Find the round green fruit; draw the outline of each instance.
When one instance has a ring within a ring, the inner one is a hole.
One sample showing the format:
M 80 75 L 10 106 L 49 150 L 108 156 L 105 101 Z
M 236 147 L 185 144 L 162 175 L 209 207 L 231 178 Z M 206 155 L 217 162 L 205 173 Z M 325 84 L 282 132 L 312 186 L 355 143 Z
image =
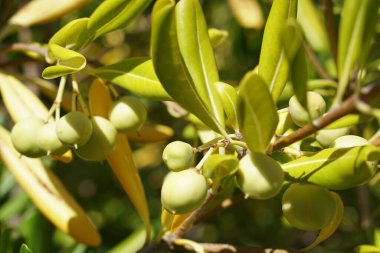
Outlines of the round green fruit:
M 11 131 L 11 140 L 15 148 L 19 153 L 28 157 L 35 158 L 43 156 L 47 153 L 37 145 L 37 136 L 35 133 L 44 125 L 43 121 L 37 118 L 29 118 L 15 124 L 15 125 Z
M 252 153 L 245 156 L 240 160 L 239 164 L 239 168 L 237 174 L 237 180 L 238 184 L 241 189 L 248 197 L 256 199 L 262 199 L 262 200 L 271 198 L 278 194 L 282 187 L 284 179 L 284 173 L 280 165 L 272 158 L 264 154 L 260 153 Z
M 113 102 L 110 108 L 109 113 L 109 119 L 111 122 L 119 132 L 126 133 L 130 132 L 137 131 L 142 127 L 146 120 L 147 116 L 147 111 L 144 104 L 138 99 L 134 97 L 129 96 L 125 96 Z
M 169 143 L 164 149 L 162 157 L 164 162 L 170 170 L 175 171 L 179 171 L 183 170 L 188 169 L 192 166 L 193 162 L 194 155 L 192 146 L 190 144 L 180 141 L 176 141 Z
M 333 218 L 337 209 L 337 205 L 333 196 L 327 189 L 318 186 L 306 184 L 293 184 L 284 192 L 282 200 L 282 206 L 283 214 L 289 224 L 299 229 L 307 231 L 316 231 L 321 229 L 328 225 Z
M 75 150 L 76 153 L 81 159 L 91 161 L 102 161 L 115 149 L 117 141 L 117 131 L 110 121 L 102 117 L 98 116 L 94 116 L 91 120 L 92 124 L 92 134 L 86 144 L 82 146 Z
M 92 125 L 91 120 L 85 113 L 77 111 L 72 111 L 67 114 L 59 119 L 56 124 L 56 132 L 57 136 L 61 142 L 65 144 L 70 146 L 79 147 L 83 145 L 88 141 L 91 136 L 92 132 Z
M 302 127 L 310 122 L 309 115 L 308 113 L 297 100 L 296 96 L 292 96 L 290 100 L 289 101 L 289 112 L 292 119 L 295 124 L 301 127 Z M 326 104 L 322 96 L 319 94 L 315 92 L 310 91 L 308 92 L 307 93 L 307 100 L 308 108 L 312 120 L 317 118 L 321 116 L 325 113 L 326 109 Z
M 318 131 L 316 135 L 316 140 L 324 147 L 328 147 L 338 138 L 349 133 L 350 129 L 346 127 L 344 128 L 330 129 L 322 130 Z
M 61 142 L 58 138 L 56 132 L 56 123 L 54 122 L 50 122 L 41 126 L 38 130 L 36 134 L 37 140 L 37 145 L 48 154 L 61 155 L 65 153 L 69 148 L 69 147 Z
M 189 212 L 194 210 L 200 206 L 203 202 L 207 194 L 208 185 L 205 177 L 193 169 L 189 169 L 178 172 L 170 172 L 165 178 L 162 186 L 161 193 L 161 201 L 164 208 L 169 212 L 175 214 L 180 214 Z

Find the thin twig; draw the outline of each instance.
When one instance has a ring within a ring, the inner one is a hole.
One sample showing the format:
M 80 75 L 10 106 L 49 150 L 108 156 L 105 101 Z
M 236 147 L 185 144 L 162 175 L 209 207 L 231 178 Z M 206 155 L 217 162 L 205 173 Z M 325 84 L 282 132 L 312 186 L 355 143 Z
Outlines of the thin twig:
M 324 0 L 324 13 L 325 23 L 328 35 L 331 52 L 334 59 L 335 63 L 337 63 L 337 34 L 335 20 L 333 10 L 333 4 L 331 0 Z
M 334 79 L 327 73 L 327 72 L 324 68 L 319 61 L 317 57 L 313 51 L 308 44 L 304 41 L 303 43 L 305 50 L 307 56 L 311 63 L 314 67 L 319 76 L 325 79 L 332 80 Z

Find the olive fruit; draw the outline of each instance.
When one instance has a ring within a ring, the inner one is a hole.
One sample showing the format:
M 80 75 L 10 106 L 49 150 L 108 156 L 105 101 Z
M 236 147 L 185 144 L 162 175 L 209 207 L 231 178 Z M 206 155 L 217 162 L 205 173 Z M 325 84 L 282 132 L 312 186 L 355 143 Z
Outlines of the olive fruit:
M 48 122 L 40 127 L 37 132 L 36 134 L 37 140 L 37 145 L 48 154 L 61 155 L 65 153 L 69 148 L 69 147 L 61 142 L 58 138 L 56 132 L 56 123 L 54 122 Z
M 34 158 L 43 156 L 47 153 L 37 145 L 37 138 L 36 133 L 40 127 L 44 125 L 43 121 L 37 118 L 32 117 L 19 122 L 15 125 L 11 131 L 11 140 L 15 148 L 19 153 L 28 157 Z
M 346 148 L 358 146 L 367 146 L 372 144 L 366 139 L 362 137 L 354 135 L 345 135 L 338 138 L 331 143 L 331 146 L 337 148 Z
M 326 109 L 326 104 L 322 96 L 319 94 L 315 92 L 311 91 L 307 92 L 307 100 L 308 110 L 310 114 L 312 120 L 317 118 L 321 116 L 325 113 Z M 289 112 L 292 119 L 295 124 L 301 127 L 309 123 L 310 122 L 308 113 L 298 101 L 296 97 L 297 96 L 292 96 L 289 101 Z
M 117 100 L 112 103 L 109 112 L 109 119 L 115 127 L 119 132 L 126 133 L 139 130 L 143 125 L 146 120 L 147 116 L 147 111 L 144 104 L 138 99 L 134 97 L 130 96 L 125 96 Z
M 319 143 L 321 145 L 324 147 L 328 147 L 338 138 L 349 133 L 350 129 L 346 127 L 342 128 L 332 129 L 327 129 L 318 131 L 316 135 L 316 139 Z
M 164 149 L 162 157 L 164 162 L 170 170 L 175 171 L 180 171 L 185 169 L 189 169 L 192 165 L 194 156 L 193 149 L 191 145 L 187 143 L 180 141 L 176 141 L 169 143 Z
M 59 119 L 56 124 L 56 130 L 57 136 L 61 142 L 65 144 L 70 146 L 79 147 L 83 145 L 88 141 L 91 136 L 92 132 L 92 124 L 90 119 L 85 113 L 78 111 L 72 111 L 67 114 Z
M 84 160 L 93 161 L 102 161 L 115 149 L 117 141 L 117 131 L 110 121 L 100 116 L 95 116 L 91 118 L 92 126 L 92 134 L 90 138 L 86 144 L 82 146 L 75 150 L 77 155 Z
M 237 175 L 237 180 L 238 184 L 241 189 L 248 197 L 256 199 L 262 199 L 262 200 L 271 198 L 278 194 L 282 187 L 284 179 L 284 173 L 280 165 L 272 158 L 264 154 L 260 153 L 252 153 L 246 155 L 240 160 Z
M 282 200 L 282 208 L 283 214 L 289 224 L 299 229 L 307 231 L 316 231 L 322 229 L 331 221 L 335 214 L 337 207 L 335 200 L 331 193 L 326 189 L 319 186 L 308 184 L 293 184 L 284 192 Z
M 189 212 L 194 210 L 200 206 L 203 202 L 207 194 L 208 185 L 205 177 L 193 169 L 189 169 L 178 172 L 170 172 L 165 178 L 162 186 L 161 193 L 161 202 L 164 208 L 169 212 L 175 214 L 180 214 Z

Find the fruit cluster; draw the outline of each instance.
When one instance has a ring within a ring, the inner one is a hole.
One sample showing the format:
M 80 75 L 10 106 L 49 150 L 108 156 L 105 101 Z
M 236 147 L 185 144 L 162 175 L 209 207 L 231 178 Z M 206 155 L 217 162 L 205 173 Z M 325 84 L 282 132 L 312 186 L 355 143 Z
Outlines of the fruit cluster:
M 11 140 L 16 150 L 21 154 L 25 156 L 35 158 L 47 155 L 52 155 L 61 156 L 71 148 L 81 159 L 91 161 L 103 161 L 113 151 L 116 146 L 117 140 L 117 132 L 125 133 L 137 131 L 141 128 L 145 121 L 147 116 L 147 112 L 143 103 L 136 98 L 129 96 L 125 96 L 113 102 L 109 111 L 109 120 L 100 116 L 90 116 L 83 112 L 79 111 L 72 111 L 55 121 L 44 121 L 40 119 L 32 117 L 19 122 L 14 126 L 11 132 Z

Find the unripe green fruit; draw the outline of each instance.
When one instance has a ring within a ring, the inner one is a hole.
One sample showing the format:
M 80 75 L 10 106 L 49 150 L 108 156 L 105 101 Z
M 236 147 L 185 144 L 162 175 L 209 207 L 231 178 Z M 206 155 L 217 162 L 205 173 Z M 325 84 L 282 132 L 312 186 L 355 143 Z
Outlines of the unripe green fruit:
M 171 213 L 176 214 L 186 213 L 194 210 L 202 204 L 206 197 L 208 188 L 206 178 L 202 175 L 197 172 L 193 169 L 189 169 L 178 172 L 170 172 L 165 178 L 162 186 L 161 193 L 161 201 L 163 206 L 167 211 Z
M 328 147 L 338 138 L 349 133 L 350 129 L 346 127 L 344 128 L 330 129 L 322 130 L 318 131 L 316 135 L 316 140 L 324 147 Z
M 338 148 L 346 148 L 358 146 L 367 146 L 372 144 L 366 139 L 362 137 L 354 135 L 345 135 L 336 139 L 336 140 L 331 143 L 331 147 Z
M 56 123 L 54 122 L 50 122 L 41 126 L 38 130 L 36 134 L 37 138 L 37 145 L 48 154 L 61 155 L 65 153 L 69 148 L 69 147 L 61 142 L 58 138 L 56 132 Z
M 93 128 L 92 134 L 90 138 L 86 144 L 82 146 L 75 150 L 77 155 L 84 160 L 93 161 L 102 161 L 115 149 L 117 141 L 117 131 L 111 123 L 111 122 L 104 118 L 99 116 L 95 116 L 91 119 L 92 125 L 92 130 Z
M 251 153 L 242 158 L 239 163 L 239 167 L 237 175 L 237 180 L 238 184 L 241 189 L 248 197 L 256 199 L 262 199 L 262 200 L 271 198 L 278 194 L 282 187 L 284 179 L 284 174 L 282 169 L 280 165 L 272 158 L 264 154 L 260 153 Z
M 147 116 L 147 111 L 144 104 L 138 99 L 134 97 L 129 96 L 125 96 L 113 102 L 110 108 L 109 115 L 109 119 L 111 122 L 119 132 L 126 133 L 134 131 L 138 131 L 142 127 L 146 120 Z
M 164 162 L 170 170 L 175 171 L 179 171 L 183 170 L 188 169 L 192 166 L 194 156 L 193 149 L 190 144 L 180 141 L 176 141 L 169 143 L 164 149 L 162 157 Z
M 92 124 L 90 119 L 85 113 L 77 111 L 72 111 L 67 114 L 59 119 L 56 124 L 56 130 L 57 136 L 61 142 L 67 145 L 79 147 L 85 144 L 89 139 L 92 133 Z
M 310 91 L 308 92 L 307 93 L 307 100 L 308 108 L 312 120 L 317 118 L 321 116 L 325 113 L 326 109 L 326 104 L 322 96 L 319 94 L 315 92 Z M 299 126 L 301 127 L 309 123 L 310 122 L 308 113 L 297 100 L 296 96 L 292 96 L 290 100 L 289 101 L 289 112 L 294 123 Z
M 11 140 L 15 148 L 19 153 L 28 157 L 35 158 L 43 156 L 47 153 L 37 145 L 37 137 L 35 133 L 44 125 L 43 121 L 37 118 L 29 118 L 15 124 L 15 125 L 11 131 Z
M 337 206 L 334 198 L 328 190 L 322 187 L 306 184 L 293 184 L 284 192 L 282 200 L 282 206 L 283 214 L 287 221 L 293 226 L 299 229 L 307 231 L 316 231 L 325 227 L 333 218 L 335 214 Z

